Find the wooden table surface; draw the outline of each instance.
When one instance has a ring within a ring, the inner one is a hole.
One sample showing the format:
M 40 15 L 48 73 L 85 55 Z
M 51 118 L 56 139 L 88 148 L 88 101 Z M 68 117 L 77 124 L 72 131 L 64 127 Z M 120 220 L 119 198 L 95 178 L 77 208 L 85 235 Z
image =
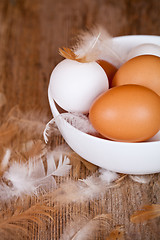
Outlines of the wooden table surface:
M 13 106 L 18 105 L 24 113 L 36 108 L 46 111 L 46 120 L 50 121 L 51 117 L 47 96 L 47 89 L 51 72 L 54 67 L 62 58 L 58 52 L 58 48 L 65 46 L 69 47 L 74 42 L 74 38 L 79 31 L 86 28 L 90 28 L 95 24 L 101 24 L 114 36 L 133 34 L 143 34 L 160 35 L 160 0 L 118 0 L 37 0 L 0 0 L 0 91 L 4 93 L 7 99 L 7 103 L 1 112 L 1 121 Z M 132 181 L 128 176 L 118 188 L 110 189 L 102 199 L 85 203 L 86 212 L 89 213 L 91 208 L 95 215 L 99 213 L 111 213 L 113 218 L 111 226 L 123 225 L 125 230 L 125 239 L 153 239 L 160 240 L 160 218 L 153 219 L 145 223 L 135 224 L 130 222 L 130 216 L 134 211 L 140 210 L 140 206 L 160 203 L 160 174 L 154 174 L 149 183 L 144 184 Z M 59 239 L 65 224 L 68 224 L 66 219 L 62 222 L 57 220 L 53 222 L 53 226 L 44 231 L 38 229 L 34 230 L 34 235 L 32 239 Z M 60 135 L 53 144 L 57 145 L 64 141 Z M 86 177 L 87 172 L 85 168 L 82 168 L 81 176 Z M 71 216 L 75 213 L 76 209 L 72 207 Z M 104 239 L 101 236 L 96 239 Z M 55 218 L 58 219 L 58 214 Z

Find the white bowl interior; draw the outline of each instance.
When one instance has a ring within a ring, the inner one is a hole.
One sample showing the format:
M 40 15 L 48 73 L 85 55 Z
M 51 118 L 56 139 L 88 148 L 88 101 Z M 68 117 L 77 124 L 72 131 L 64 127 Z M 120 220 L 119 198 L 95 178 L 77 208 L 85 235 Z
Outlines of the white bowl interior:
M 65 120 L 61 117 L 52 98 L 49 85 L 48 91 L 48 95 L 50 106 L 52 113 L 56 120 L 56 123 L 61 133 L 65 140 L 68 144 L 75 152 L 88 161 L 103 168 L 113 171 L 122 173 L 131 174 L 148 174 L 160 172 L 160 131 L 152 138 L 145 142 L 135 143 L 129 143 L 110 141 L 110 140 L 98 138 L 82 132 L 72 126 Z M 114 44 L 116 49 L 122 51 L 122 47 L 126 53 L 128 51 L 133 47 L 143 43 L 149 43 L 160 44 L 160 37 L 156 36 L 147 36 L 141 35 L 139 36 L 129 36 L 117 37 L 112 40 Z

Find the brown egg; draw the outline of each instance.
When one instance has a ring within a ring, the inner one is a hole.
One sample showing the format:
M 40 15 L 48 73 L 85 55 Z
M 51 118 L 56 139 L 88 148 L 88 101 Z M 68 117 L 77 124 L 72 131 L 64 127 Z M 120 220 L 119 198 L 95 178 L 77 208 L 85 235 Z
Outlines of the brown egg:
M 159 96 L 160 94 L 160 58 L 156 56 L 150 55 L 141 55 L 143 56 L 138 56 L 129 60 L 129 61 L 123 64 L 116 73 L 113 79 L 112 83 L 112 87 L 117 86 L 128 84 L 136 84 L 144 86 L 149 88 L 156 92 Z
M 109 82 L 109 88 L 111 85 L 111 83 L 114 76 L 118 69 L 110 63 L 104 60 L 98 60 L 97 63 L 102 67 L 106 74 L 108 78 Z
M 131 84 L 133 85 L 125 85 L 112 88 L 98 97 L 94 102 L 91 107 L 89 113 L 89 118 L 91 123 L 96 130 L 101 134 L 107 138 L 118 141 L 130 142 L 134 142 L 145 141 L 153 136 L 159 131 L 160 127 L 160 97 L 153 91 L 145 87 L 138 85 Z

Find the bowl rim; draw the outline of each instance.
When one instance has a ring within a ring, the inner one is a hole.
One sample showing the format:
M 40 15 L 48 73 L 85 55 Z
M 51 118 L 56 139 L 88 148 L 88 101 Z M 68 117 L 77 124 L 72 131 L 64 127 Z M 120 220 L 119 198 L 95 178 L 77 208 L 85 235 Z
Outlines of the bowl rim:
M 115 39 L 122 38 L 120 39 L 125 38 L 131 38 L 135 37 L 136 38 L 140 38 L 145 37 L 150 38 L 154 37 L 152 38 L 160 38 L 160 36 L 156 35 L 150 35 L 152 34 L 149 35 L 145 34 L 141 34 L 137 35 L 133 34 L 134 35 L 122 35 L 114 37 L 113 36 L 113 41 Z
M 142 35 L 144 34 L 140 35 L 141 34 L 137 35 L 124 35 L 116 36 L 112 38 L 114 44 L 116 41 L 119 41 L 119 39 L 122 39 L 122 41 L 126 39 L 133 39 L 131 38 L 139 39 L 143 39 L 141 38 L 145 39 L 144 38 L 147 40 L 148 39 L 155 39 L 159 40 L 159 45 L 157 42 L 156 45 L 160 46 L 160 36 L 156 35 Z M 154 42 L 153 44 L 155 44 Z

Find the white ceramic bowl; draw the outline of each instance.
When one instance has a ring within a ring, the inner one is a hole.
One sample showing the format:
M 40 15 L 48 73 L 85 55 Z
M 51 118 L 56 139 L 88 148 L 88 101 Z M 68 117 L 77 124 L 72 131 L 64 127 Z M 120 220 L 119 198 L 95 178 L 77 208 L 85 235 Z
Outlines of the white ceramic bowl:
M 75 152 L 88 161 L 103 168 L 113 171 L 121 173 L 132 174 L 148 174 L 160 172 L 160 132 L 151 139 L 146 142 L 134 143 L 128 143 L 112 141 L 95 137 L 80 131 L 72 126 L 65 120 L 60 116 L 56 119 L 56 123 L 63 137 L 68 144 Z M 127 36 L 117 37 L 112 40 L 114 44 L 116 49 L 119 49 L 122 53 L 122 49 L 124 49 L 124 53 L 128 52 L 131 48 L 140 44 L 147 43 L 152 43 L 160 45 L 160 37 L 156 36 L 136 35 L 134 36 Z M 56 118 L 59 114 L 53 99 L 52 99 L 49 85 L 48 92 L 49 102 L 53 116 Z

